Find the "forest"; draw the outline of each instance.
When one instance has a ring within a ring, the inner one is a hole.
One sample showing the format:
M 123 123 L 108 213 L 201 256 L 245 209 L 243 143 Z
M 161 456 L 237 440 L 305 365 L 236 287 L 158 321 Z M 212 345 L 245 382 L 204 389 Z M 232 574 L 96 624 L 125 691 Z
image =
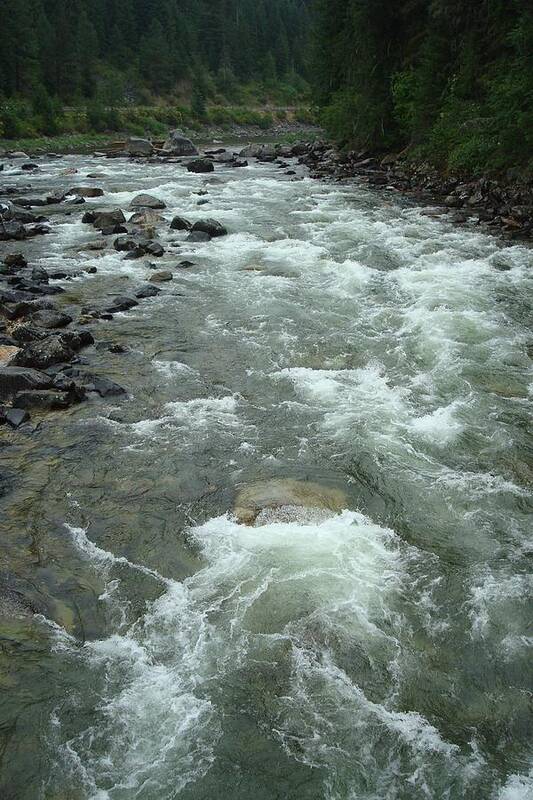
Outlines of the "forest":
M 453 169 L 468 171 L 499 169 L 513 166 L 533 169 L 533 5 L 520 0 L 336 0 L 316 0 L 314 69 L 315 85 L 325 127 L 338 140 L 357 147 L 381 151 L 401 150 L 409 145 L 411 154 Z
M 294 103 L 305 89 L 303 77 L 308 49 L 308 0 L 15 0 L 0 0 L 2 47 L 0 51 L 0 97 L 2 108 L 3 135 L 7 138 L 29 134 L 33 127 L 44 133 L 56 133 L 64 106 L 88 106 L 90 128 L 117 128 L 120 124 L 116 108 L 153 105 L 162 99 L 168 104 L 180 101 L 190 102 L 197 117 L 202 117 L 207 103 L 262 103 L 269 94 L 282 104 Z
M 313 106 L 308 118 L 318 118 L 328 136 L 343 146 L 380 152 L 406 152 L 416 160 L 427 160 L 446 169 L 477 173 L 514 167 L 531 173 L 533 145 L 533 6 L 519 0 L 253 0 L 0 0 L 2 47 L 0 51 L 0 138 L 12 139 L 42 133 L 50 135 L 77 127 L 93 131 L 125 130 L 134 133 L 162 133 L 175 119 L 270 123 L 269 107 Z M 72 109 L 86 109 L 73 116 Z

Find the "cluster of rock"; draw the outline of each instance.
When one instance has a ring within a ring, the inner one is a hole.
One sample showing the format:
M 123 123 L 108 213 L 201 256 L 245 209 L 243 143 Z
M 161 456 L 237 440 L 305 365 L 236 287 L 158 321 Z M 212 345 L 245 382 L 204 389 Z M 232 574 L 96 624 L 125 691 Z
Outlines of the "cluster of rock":
M 65 291 L 57 281 L 73 278 L 83 271 L 46 270 L 41 267 L 29 265 L 21 252 L 7 252 L 0 264 L 0 423 L 18 427 L 29 421 L 30 413 L 65 409 L 84 400 L 91 391 L 103 396 L 125 394 L 123 387 L 84 368 L 88 360 L 79 352 L 96 341 L 87 327 L 102 319 L 108 320 L 139 305 L 140 301 L 156 296 L 162 291 L 157 284 L 173 280 L 173 268 L 182 269 L 195 265 L 186 259 L 161 270 L 151 259 L 162 259 L 166 250 L 156 237 L 156 231 L 162 224 L 169 230 L 185 233 L 179 242 L 200 243 L 226 235 L 228 231 L 219 221 L 207 218 L 192 221 L 183 216 L 165 218 L 161 213 L 166 207 L 165 201 L 143 192 L 133 199 L 128 209 L 98 207 L 94 205 L 82 214 L 82 222 L 93 227 L 100 238 L 84 245 L 84 249 L 102 251 L 111 248 L 125 259 L 146 259 L 147 281 L 136 288 L 131 295 L 122 295 L 74 310 L 61 308 L 53 298 Z M 36 206 L 67 204 L 82 206 L 88 197 L 97 198 L 104 196 L 103 189 L 79 186 L 41 198 L 17 197 L 16 202 L 2 200 L 0 206 L 3 218 L 0 222 L 4 241 L 19 241 L 34 234 L 34 226 L 43 224 L 45 219 L 37 219 L 26 209 Z M 125 352 L 125 348 L 108 342 L 103 344 L 113 353 Z M 10 187 L 4 187 L 1 194 L 15 194 Z M 197 172 L 198 158 L 188 164 Z M 21 226 L 23 232 L 16 232 L 11 223 Z M 97 267 L 89 266 L 85 271 L 95 273 Z M 176 247 L 179 243 L 172 240 L 169 246 Z M 206 161 L 213 169 L 213 159 Z M 208 194 L 204 189 L 198 195 Z
M 473 180 L 439 172 L 428 163 L 414 164 L 396 155 L 376 156 L 364 151 L 341 152 L 326 142 L 317 142 L 306 146 L 305 152 L 300 155 L 301 162 L 310 168 L 311 177 L 344 180 L 356 177 L 373 187 L 395 189 L 413 196 L 418 200 L 434 203 L 442 207 L 442 212 L 450 212 L 449 217 L 455 223 L 475 222 L 485 225 L 494 232 L 500 232 L 508 239 L 533 238 L 533 181 L 511 174 L 505 179 L 491 179 L 486 177 Z

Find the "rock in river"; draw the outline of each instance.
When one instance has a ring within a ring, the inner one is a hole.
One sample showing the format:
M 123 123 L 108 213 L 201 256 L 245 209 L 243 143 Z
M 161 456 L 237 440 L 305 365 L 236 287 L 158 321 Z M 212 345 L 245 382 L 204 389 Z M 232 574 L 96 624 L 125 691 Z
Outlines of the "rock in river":
M 209 237 L 213 238 L 227 235 L 228 231 L 221 223 L 213 219 L 200 219 L 192 227 L 192 233 L 201 232 L 206 233 Z
M 209 173 L 214 171 L 214 165 L 212 161 L 208 159 L 197 159 L 190 162 L 187 166 L 187 171 L 195 173 Z
M 166 208 L 166 204 L 161 200 L 149 194 L 142 193 L 133 198 L 130 204 L 130 209 L 147 208 L 157 210 Z
M 285 521 L 294 515 L 294 510 L 305 508 L 325 511 L 331 514 L 339 513 L 348 507 L 348 500 L 346 494 L 341 490 L 306 481 L 299 481 L 292 479 L 273 479 L 265 481 L 254 483 L 244 487 L 239 492 L 235 502 L 234 513 L 239 523 L 248 524 L 281 521 Z
M 186 156 L 191 156 L 198 155 L 198 151 L 190 139 L 188 139 L 180 130 L 173 130 L 169 135 L 163 146 L 163 151 L 165 155 Z
M 0 367 L 0 400 L 4 401 L 9 399 L 20 391 L 27 390 L 38 390 L 47 388 L 51 386 L 51 378 L 44 373 L 30 368 L 14 367 Z

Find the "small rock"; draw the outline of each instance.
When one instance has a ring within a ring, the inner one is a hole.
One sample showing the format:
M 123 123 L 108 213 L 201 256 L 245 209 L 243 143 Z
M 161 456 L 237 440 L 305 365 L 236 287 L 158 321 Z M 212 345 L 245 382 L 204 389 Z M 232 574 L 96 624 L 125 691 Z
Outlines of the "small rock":
M 197 159 L 190 162 L 187 166 L 187 171 L 194 173 L 209 173 L 214 171 L 214 165 L 212 161 L 208 159 Z
M 47 329 L 64 328 L 72 322 L 72 317 L 66 313 L 50 310 L 40 310 L 28 317 L 30 322 L 36 325 Z
M 150 282 L 164 282 L 173 280 L 173 274 L 169 271 L 161 271 L 155 272 L 150 276 Z
M 206 233 L 209 237 L 213 238 L 227 235 L 228 231 L 221 223 L 213 219 L 201 219 L 194 224 L 192 228 L 192 233 L 199 232 Z
M 0 344 L 0 367 L 8 367 L 12 362 L 17 353 L 21 350 L 18 346 L 2 345 Z
M 139 194 L 132 200 L 130 204 L 130 208 L 134 209 L 139 208 L 147 208 L 155 210 L 160 209 L 166 208 L 166 204 L 163 201 L 148 194 Z
M 171 223 L 170 228 L 174 230 L 185 230 L 189 231 L 192 227 L 192 223 L 188 220 L 180 216 L 175 216 Z
M 30 415 L 26 410 L 17 408 L 11 408 L 6 411 L 5 416 L 6 421 L 11 427 L 16 429 L 25 422 L 30 421 Z
M 100 188 L 94 187 L 74 187 L 67 192 L 68 195 L 76 195 L 81 198 L 93 198 L 100 197 L 104 195 L 104 191 Z
M 138 305 L 138 303 L 135 299 L 125 296 L 117 296 L 114 300 L 110 306 L 105 309 L 106 312 L 112 314 L 117 313 L 124 312 Z
M 147 284 L 140 287 L 135 293 L 135 297 L 139 299 L 143 299 L 148 298 L 155 296 L 159 294 L 161 290 L 158 287 Z

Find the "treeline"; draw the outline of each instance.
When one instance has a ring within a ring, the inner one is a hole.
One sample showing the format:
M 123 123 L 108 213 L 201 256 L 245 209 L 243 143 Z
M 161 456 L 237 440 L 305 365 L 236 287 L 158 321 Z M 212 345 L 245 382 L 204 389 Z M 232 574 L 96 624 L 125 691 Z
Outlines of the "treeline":
M 309 0 L 0 0 L 0 104 L 19 113 L 31 103 L 34 114 L 49 128 L 60 107 L 97 103 L 102 107 L 152 104 L 156 98 L 179 100 L 191 97 L 197 114 L 202 114 L 207 101 L 221 99 L 234 103 L 246 102 L 248 98 L 241 88 L 254 82 L 257 95 L 264 89 L 276 93 L 288 103 L 302 93 L 308 51 Z
M 427 158 L 448 168 L 473 172 L 517 166 L 533 167 L 533 4 L 521 0 L 316 0 L 314 27 L 315 57 L 315 84 L 325 126 L 338 140 L 361 148 L 388 151 L 409 147 L 414 157 Z

